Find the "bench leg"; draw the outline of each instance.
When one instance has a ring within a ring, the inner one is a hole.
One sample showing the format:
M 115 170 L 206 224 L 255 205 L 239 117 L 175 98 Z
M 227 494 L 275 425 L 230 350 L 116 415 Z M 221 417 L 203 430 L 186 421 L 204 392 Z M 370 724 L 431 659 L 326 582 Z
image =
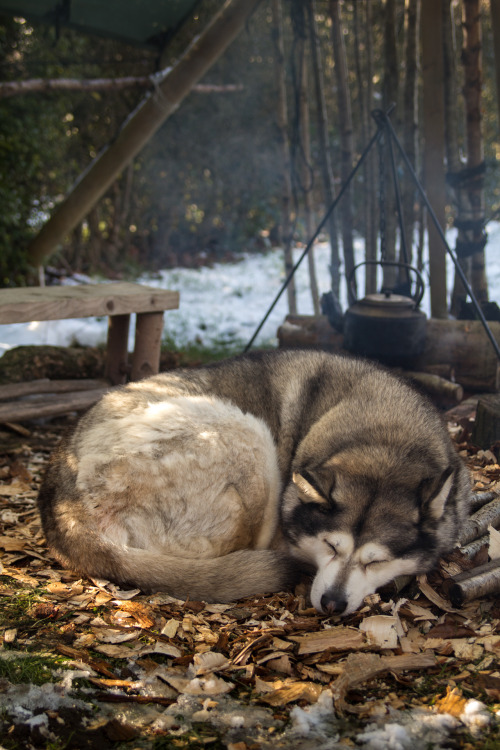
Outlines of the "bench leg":
M 135 338 L 135 346 L 132 361 L 131 381 L 135 381 L 159 373 L 161 339 L 163 328 L 163 312 L 149 312 L 147 313 L 138 313 L 137 316 Z
M 122 314 L 124 315 L 109 316 L 108 321 L 108 333 L 106 359 L 106 368 L 105 375 L 110 380 L 113 385 L 118 385 L 126 382 L 128 369 L 128 338 L 130 318 L 130 314 Z

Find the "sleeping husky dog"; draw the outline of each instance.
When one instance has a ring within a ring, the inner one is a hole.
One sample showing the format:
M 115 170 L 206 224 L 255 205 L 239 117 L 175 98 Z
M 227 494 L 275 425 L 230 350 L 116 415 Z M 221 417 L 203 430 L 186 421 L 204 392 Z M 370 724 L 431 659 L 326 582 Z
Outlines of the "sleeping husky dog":
M 452 548 L 469 498 L 469 477 L 436 411 L 407 384 L 368 362 L 312 351 L 282 351 L 244 356 L 202 368 L 164 373 L 110 392 L 86 414 L 51 459 L 38 500 L 47 541 L 60 561 L 80 573 L 150 590 L 163 590 L 177 597 L 222 602 L 290 587 L 299 572 L 314 571 L 310 600 L 319 612 L 349 614 L 357 608 L 366 596 L 396 576 L 430 570 L 443 552 Z

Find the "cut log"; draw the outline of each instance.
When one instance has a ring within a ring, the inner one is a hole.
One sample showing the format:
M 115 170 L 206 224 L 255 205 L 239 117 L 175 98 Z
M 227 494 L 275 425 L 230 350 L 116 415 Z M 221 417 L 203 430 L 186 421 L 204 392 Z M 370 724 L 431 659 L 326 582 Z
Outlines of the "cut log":
M 490 525 L 496 528 L 500 525 L 500 498 L 496 497 L 494 500 L 484 505 L 474 513 L 470 517 L 462 526 L 459 536 L 459 544 L 464 545 L 485 534 Z
M 496 355 L 480 321 L 469 321 L 428 319 L 426 330 L 426 345 L 423 353 L 417 362 L 414 369 L 425 372 L 437 365 L 448 365 L 448 373 L 445 377 L 453 379 L 467 390 L 474 392 L 496 392 L 499 387 L 499 365 Z M 489 325 L 496 341 L 500 343 L 500 323 L 491 321 Z
M 479 400 L 476 413 L 476 417 L 471 438 L 472 443 L 476 446 L 483 449 L 490 449 L 496 442 L 500 441 L 500 393 L 492 394 L 483 395 Z
M 426 341 L 424 351 L 415 363 L 412 370 L 434 374 L 461 385 L 464 389 L 474 392 L 496 392 L 499 388 L 499 364 L 495 353 L 480 321 L 465 321 L 428 319 L 426 325 Z M 331 327 L 326 316 L 311 316 L 289 315 L 282 326 L 278 329 L 279 348 L 317 348 L 329 351 L 342 351 L 344 337 Z M 489 325 L 496 340 L 500 343 L 500 323 L 491 320 Z
M 443 406 L 450 406 L 462 401 L 464 394 L 464 389 L 460 384 L 452 382 L 435 374 L 424 372 L 402 371 L 402 375 L 410 380 L 435 399 Z
M 343 335 L 332 328 L 327 317 L 323 315 L 318 316 L 310 315 L 294 315 L 290 314 L 286 318 L 284 323 L 279 328 L 277 334 L 280 348 L 317 348 L 329 351 L 341 351 L 343 344 Z
M 94 390 L 54 395 L 48 394 L 44 401 L 30 401 L 29 399 L 0 404 L 0 423 L 11 422 L 21 422 L 25 420 L 35 419 L 88 409 L 112 388 L 100 388 Z
M 16 383 L 0 386 L 0 401 L 8 400 L 35 394 L 60 393 L 90 390 L 109 387 L 109 383 L 103 379 L 58 380 L 52 380 L 44 378 L 24 383 Z
M 494 560 L 480 567 L 467 571 L 452 578 L 453 582 L 448 591 L 450 599 L 454 607 L 459 607 L 472 600 L 500 593 L 500 560 Z

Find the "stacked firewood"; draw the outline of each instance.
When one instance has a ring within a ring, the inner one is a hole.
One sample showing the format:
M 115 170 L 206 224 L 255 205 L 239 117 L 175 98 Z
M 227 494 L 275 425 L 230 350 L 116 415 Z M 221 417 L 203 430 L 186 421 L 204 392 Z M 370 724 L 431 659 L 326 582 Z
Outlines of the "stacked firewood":
M 500 485 L 490 491 L 475 493 L 471 500 L 471 508 L 473 512 L 463 527 L 459 539 L 460 551 L 471 563 L 471 567 L 467 567 L 464 571 L 452 576 L 447 583 L 446 590 L 453 606 L 459 607 L 472 600 L 500 593 L 500 531 L 497 530 L 500 525 Z M 487 555 L 490 561 L 482 562 Z M 476 560 L 480 562 L 479 566 L 476 565 Z

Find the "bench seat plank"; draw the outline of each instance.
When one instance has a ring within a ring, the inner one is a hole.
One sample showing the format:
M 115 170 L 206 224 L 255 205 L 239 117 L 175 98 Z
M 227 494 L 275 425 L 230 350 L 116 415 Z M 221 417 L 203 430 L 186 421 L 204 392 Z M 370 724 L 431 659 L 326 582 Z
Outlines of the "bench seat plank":
M 179 307 L 179 292 L 160 289 L 127 282 L 108 283 L 73 286 L 31 287 L 10 288 L 0 290 L 0 324 L 6 324 L 98 316 L 107 316 L 124 315 L 132 313 L 146 313 L 161 312 Z

